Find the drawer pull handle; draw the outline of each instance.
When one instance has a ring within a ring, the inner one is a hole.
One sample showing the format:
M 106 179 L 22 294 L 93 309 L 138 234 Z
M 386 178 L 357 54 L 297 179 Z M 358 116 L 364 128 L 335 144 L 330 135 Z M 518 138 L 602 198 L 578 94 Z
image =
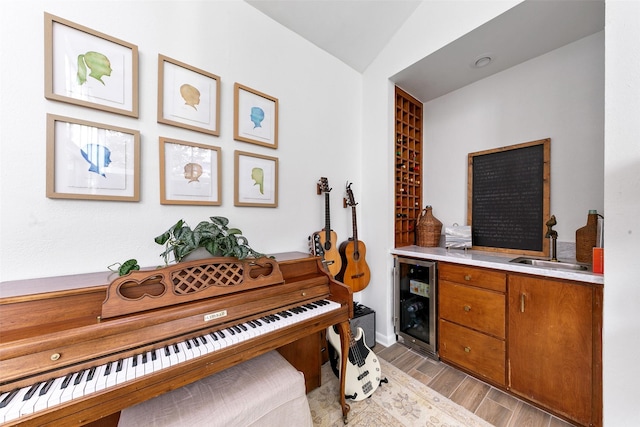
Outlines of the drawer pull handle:
M 468 274 L 464 276 L 464 280 L 466 281 L 470 281 L 471 279 L 471 275 Z
M 522 293 L 520 295 L 520 312 L 523 313 L 525 312 L 525 295 L 526 294 Z
M 470 353 L 471 352 L 471 348 L 467 346 L 468 347 L 464 347 L 464 351 L 467 353 Z
M 471 311 L 471 307 L 469 305 L 465 305 L 463 308 L 465 312 L 469 312 Z

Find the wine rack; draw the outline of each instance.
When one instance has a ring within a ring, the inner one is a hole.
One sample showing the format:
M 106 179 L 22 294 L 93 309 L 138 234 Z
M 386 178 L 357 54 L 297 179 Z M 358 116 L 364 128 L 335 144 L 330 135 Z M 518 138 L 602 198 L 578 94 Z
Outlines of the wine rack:
M 395 191 L 395 247 L 415 244 L 415 229 L 416 221 L 422 212 L 422 173 L 421 169 L 422 157 L 422 103 L 401 89 L 396 86 L 395 91 L 395 122 L 396 126 L 395 137 Z

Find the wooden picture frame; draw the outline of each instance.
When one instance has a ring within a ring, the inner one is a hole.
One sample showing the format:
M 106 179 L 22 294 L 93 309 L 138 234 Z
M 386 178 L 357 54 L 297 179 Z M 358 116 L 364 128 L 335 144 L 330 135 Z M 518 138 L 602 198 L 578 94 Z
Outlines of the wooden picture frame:
M 278 203 L 278 158 L 235 150 L 234 155 L 234 206 L 265 207 L 277 207 Z
M 212 135 L 219 136 L 220 132 L 219 124 L 220 120 L 220 77 L 216 75 L 162 55 L 158 55 L 158 89 L 157 122 L 163 123 Z
M 549 239 L 545 237 L 546 231 L 546 223 L 550 218 L 550 145 L 551 139 L 547 138 L 468 154 L 468 183 L 467 224 L 472 226 L 472 248 L 488 251 L 539 256 L 549 256 Z
M 192 142 L 161 137 L 159 139 L 160 159 L 160 199 L 162 205 L 202 205 L 217 206 L 221 205 L 221 148 Z
M 46 192 L 47 198 L 123 201 L 139 201 L 140 161 L 140 133 L 134 130 L 60 116 L 47 114 L 47 164 L 46 173 L 47 179 Z
M 278 99 L 235 82 L 234 87 L 234 139 L 240 141 L 251 143 L 275 149 L 278 147 Z
M 137 46 L 45 12 L 44 16 L 45 32 L 45 98 L 138 118 L 139 112 L 138 85 L 138 50 Z

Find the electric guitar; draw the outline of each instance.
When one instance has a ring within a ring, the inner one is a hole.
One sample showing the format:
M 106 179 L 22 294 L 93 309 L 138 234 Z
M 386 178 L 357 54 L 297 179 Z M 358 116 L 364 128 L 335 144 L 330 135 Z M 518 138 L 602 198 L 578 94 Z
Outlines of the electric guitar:
M 353 233 L 353 237 L 347 241 L 341 243 L 339 249 L 342 259 L 342 268 L 338 276 L 338 280 L 351 287 L 353 292 L 357 292 L 361 291 L 369 284 L 370 278 L 370 269 L 365 259 L 366 253 L 366 247 L 364 242 L 358 240 L 357 233 L 356 203 L 351 188 L 351 182 L 346 186 L 347 196 L 344 200 L 345 207 L 351 206 L 352 210 Z
M 350 334 L 350 341 L 348 359 L 346 367 L 345 380 L 345 397 L 355 401 L 362 400 L 370 396 L 377 388 L 381 382 L 386 382 L 386 379 L 382 380 L 380 363 L 376 355 L 366 344 L 364 338 L 364 332 L 362 328 L 358 326 L 355 340 L 352 334 Z M 340 335 L 330 326 L 327 330 L 327 338 L 329 342 L 338 355 L 338 360 L 340 360 Z M 340 365 L 338 362 L 338 370 Z
M 340 271 L 342 267 L 342 260 L 337 245 L 337 234 L 331 229 L 330 222 L 330 205 L 329 194 L 332 188 L 329 188 L 328 179 L 322 176 L 317 185 L 317 190 L 318 194 L 324 193 L 325 197 L 325 226 L 323 230 L 314 233 L 312 237 L 312 254 L 323 257 L 323 263 L 326 267 L 331 275 L 335 277 Z

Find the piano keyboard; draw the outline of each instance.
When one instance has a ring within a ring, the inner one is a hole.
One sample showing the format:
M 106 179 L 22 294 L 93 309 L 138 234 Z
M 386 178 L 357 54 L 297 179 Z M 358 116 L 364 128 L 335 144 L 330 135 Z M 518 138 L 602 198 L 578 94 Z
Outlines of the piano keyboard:
M 320 315 L 339 308 L 341 304 L 328 300 L 319 300 L 313 303 L 306 304 L 199 336 L 101 365 L 10 391 L 0 393 L 0 422 L 8 422 L 61 404 L 159 371 L 259 336 Z

